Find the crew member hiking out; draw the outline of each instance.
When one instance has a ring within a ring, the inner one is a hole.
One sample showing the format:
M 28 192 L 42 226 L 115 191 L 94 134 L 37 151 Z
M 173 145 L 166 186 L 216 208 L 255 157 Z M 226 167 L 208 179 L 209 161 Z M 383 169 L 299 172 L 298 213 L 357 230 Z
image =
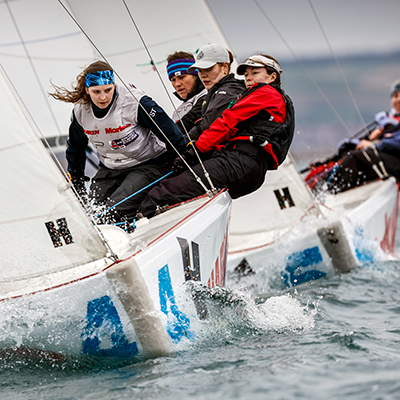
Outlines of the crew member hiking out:
M 237 74 L 245 76 L 246 89 L 236 102 L 223 112 L 208 129 L 203 132 L 195 143 L 189 143 L 182 157 L 175 160 L 174 172 L 184 171 L 178 176 L 165 180 L 151 190 L 140 206 L 140 210 L 143 215 L 149 217 L 155 214 L 157 206 L 171 205 L 203 194 L 204 190 L 190 171 L 186 170 L 186 165 L 182 160 L 193 166 L 193 170 L 205 184 L 208 184 L 201 166 L 198 162 L 195 152 L 201 155 L 213 152 L 212 156 L 203 163 L 215 187 L 228 189 L 233 199 L 246 195 L 256 190 L 263 184 L 267 170 L 274 170 L 284 161 L 293 138 L 294 126 L 294 110 L 292 102 L 280 87 L 282 69 L 276 59 L 266 55 L 253 55 L 237 67 Z

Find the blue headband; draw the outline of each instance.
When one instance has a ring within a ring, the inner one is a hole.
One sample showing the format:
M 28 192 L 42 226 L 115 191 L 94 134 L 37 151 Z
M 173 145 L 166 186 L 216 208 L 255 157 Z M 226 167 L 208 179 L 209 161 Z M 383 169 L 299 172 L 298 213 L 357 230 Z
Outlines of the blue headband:
M 107 70 L 103 71 L 100 71 L 92 73 L 87 73 L 85 76 L 85 86 L 87 87 L 98 86 L 102 85 L 113 84 L 115 83 L 114 76 L 114 72 L 111 70 Z
M 170 80 L 175 76 L 183 75 L 184 74 L 189 74 L 188 72 L 187 69 L 196 62 L 195 61 L 194 59 L 178 59 L 172 61 L 168 63 L 167 67 L 167 71 L 169 80 Z M 198 73 L 197 69 L 191 73 L 189 73 L 196 76 Z

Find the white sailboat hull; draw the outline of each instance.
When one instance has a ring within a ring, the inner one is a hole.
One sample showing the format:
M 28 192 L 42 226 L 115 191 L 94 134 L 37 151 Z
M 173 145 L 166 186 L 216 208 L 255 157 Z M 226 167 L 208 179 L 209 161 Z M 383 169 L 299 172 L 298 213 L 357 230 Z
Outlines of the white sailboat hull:
M 238 270 L 247 264 L 254 272 L 270 270 L 270 276 L 279 275 L 286 287 L 294 286 L 308 281 L 330 276 L 339 272 L 346 272 L 366 262 L 371 262 L 389 257 L 393 252 L 396 232 L 399 201 L 399 189 L 394 177 L 384 181 L 378 180 L 335 196 L 326 194 L 323 203 L 315 201 L 304 185 L 299 174 L 292 167 L 290 159 L 285 165 L 268 177 L 258 196 L 263 196 L 265 203 L 263 207 L 254 211 L 257 201 L 253 202 L 252 195 L 233 202 L 232 221 L 240 219 L 245 226 L 250 218 L 246 217 L 246 210 L 251 210 L 260 214 L 252 228 L 246 231 L 240 228 L 234 231 L 235 224 L 231 223 L 230 242 L 228 257 L 228 271 Z M 286 187 L 292 202 L 292 208 L 288 199 L 284 199 L 285 207 L 280 208 L 273 192 Z M 293 182 L 288 181 L 287 175 L 291 175 Z M 269 223 L 260 224 L 262 218 Z
M 0 327 L 0 348 L 26 348 L 66 355 L 84 354 L 98 356 L 126 357 L 141 354 L 148 356 L 168 355 L 183 341 L 195 338 L 196 323 L 205 317 L 207 311 L 202 304 L 194 301 L 184 286 L 185 281 L 194 280 L 210 287 L 224 285 L 227 243 L 227 229 L 229 220 L 231 200 L 227 192 L 222 192 L 213 198 L 203 197 L 170 210 L 149 220 L 139 220 L 136 231 L 129 235 L 119 228 L 111 226 L 102 226 L 102 232 L 119 258 L 116 262 L 105 258 L 74 268 L 29 278 L 0 283 Z

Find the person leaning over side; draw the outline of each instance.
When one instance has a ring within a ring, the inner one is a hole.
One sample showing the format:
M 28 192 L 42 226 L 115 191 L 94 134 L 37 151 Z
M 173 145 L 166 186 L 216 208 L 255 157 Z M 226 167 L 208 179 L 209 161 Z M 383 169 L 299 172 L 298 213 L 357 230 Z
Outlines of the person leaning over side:
M 85 175 L 86 149 L 89 141 L 94 145 L 100 162 L 99 169 L 93 179 L 90 188 L 89 198 L 108 209 L 167 173 L 170 169 L 176 154 L 167 141 L 166 136 L 178 151 L 183 149 L 185 144 L 183 136 L 179 129 L 163 110 L 149 96 L 129 83 L 129 89 L 123 84 L 115 82 L 114 73 L 110 65 L 102 61 L 98 61 L 91 64 L 78 75 L 75 86 L 71 90 L 53 85 L 56 91 L 50 95 L 58 100 L 74 104 L 66 154 L 68 169 L 72 182 L 79 193 L 84 194 L 86 190 L 84 184 L 86 179 Z M 136 210 L 146 193 L 143 192 L 122 203 L 99 220 L 99 222 L 118 222 L 136 214 Z
M 233 57 L 232 53 L 219 44 L 211 43 L 200 48 L 196 54 L 196 62 L 188 68 L 188 72 L 190 73 L 198 69 L 198 75 L 208 92 L 202 107 L 201 117 L 190 131 L 188 141 L 193 140 L 197 140 L 203 131 L 207 129 L 222 113 L 229 105 L 245 88 L 244 82 L 235 78 L 233 73 L 230 73 L 231 65 L 233 61 Z
M 395 177 L 400 182 L 400 81 L 396 81 L 392 86 L 390 95 L 391 97 L 391 109 L 388 113 L 383 111 L 376 114 L 375 121 L 378 127 L 369 134 L 368 138 L 357 141 L 355 149 L 346 153 L 338 166 L 333 173 L 325 175 L 321 182 L 327 181 L 327 190 L 332 193 L 339 193 L 380 177 L 387 177 L 386 173 Z M 318 191 L 323 186 L 322 182 L 317 189 Z
M 228 189 L 231 197 L 235 199 L 255 191 L 263 184 L 267 170 L 274 170 L 284 161 L 293 138 L 294 128 L 294 110 L 292 102 L 282 89 L 280 77 L 282 69 L 277 60 L 267 55 L 253 55 L 237 67 L 237 74 L 245 76 L 246 89 L 234 104 L 223 112 L 208 129 L 204 131 L 196 142 L 190 144 L 181 158 L 177 158 L 174 165 L 175 171 L 184 171 L 178 176 L 165 180 L 151 190 L 140 206 L 140 212 L 147 217 L 154 216 L 158 206 L 172 205 L 196 197 L 205 192 L 191 172 L 187 170 L 182 158 L 193 167 L 193 171 L 199 176 L 204 184 L 208 185 L 203 169 L 198 163 L 196 152 L 201 155 L 214 151 L 212 156 L 203 163 L 215 187 Z
M 202 105 L 207 93 L 207 91 L 198 76 L 198 70 L 196 69 L 189 73 L 187 70 L 195 61 L 193 55 L 187 52 L 180 51 L 169 55 L 167 58 L 167 69 L 168 77 L 175 90 L 174 95 L 183 102 L 175 109 L 172 118 L 178 126 L 182 133 L 185 134 L 191 130 L 196 122 L 201 116 Z

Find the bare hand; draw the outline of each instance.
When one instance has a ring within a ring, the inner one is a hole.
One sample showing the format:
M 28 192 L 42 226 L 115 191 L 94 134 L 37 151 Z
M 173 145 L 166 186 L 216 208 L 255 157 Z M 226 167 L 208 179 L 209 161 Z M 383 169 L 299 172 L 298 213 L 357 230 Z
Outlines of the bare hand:
M 363 139 L 362 139 L 356 147 L 356 151 L 357 150 L 361 148 L 367 148 L 372 146 L 373 145 L 372 141 L 367 140 Z
M 372 141 L 377 139 L 382 133 L 384 129 L 383 127 L 381 128 L 377 128 L 372 131 L 369 136 L 369 139 Z

